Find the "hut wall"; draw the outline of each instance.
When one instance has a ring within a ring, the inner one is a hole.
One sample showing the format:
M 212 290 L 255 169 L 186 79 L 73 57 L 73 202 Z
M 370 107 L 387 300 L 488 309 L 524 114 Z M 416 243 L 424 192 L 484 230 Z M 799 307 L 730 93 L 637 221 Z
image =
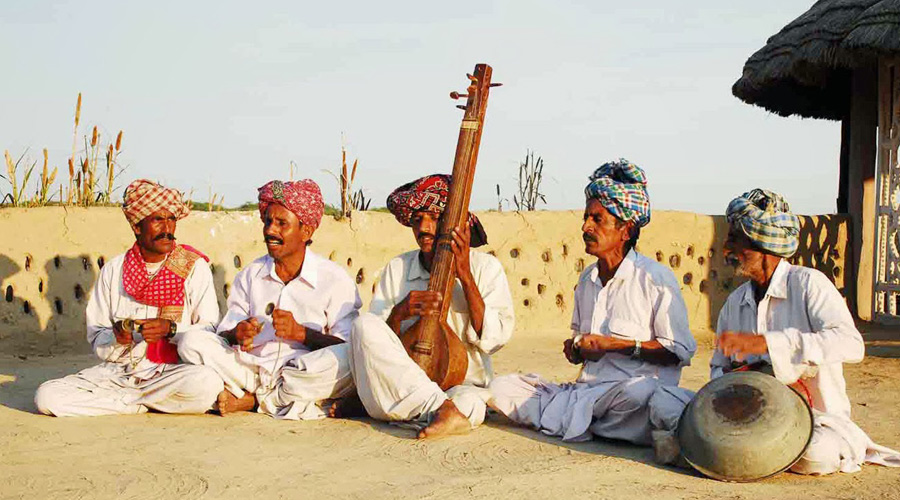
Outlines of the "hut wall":
M 0 209 L 0 320 L 0 353 L 22 355 L 86 352 L 84 310 L 102 264 L 126 250 L 135 241 L 119 209 L 109 208 L 50 208 Z M 535 335 L 564 338 L 571 321 L 573 290 L 581 271 L 593 261 L 585 254 L 581 237 L 582 211 L 479 213 L 491 242 L 478 250 L 494 253 L 505 268 L 516 309 L 516 337 Z M 708 338 L 725 298 L 742 282 L 723 258 L 722 247 L 728 229 L 724 217 L 667 211 L 654 211 L 652 223 L 643 230 L 637 250 L 671 268 L 681 288 L 693 330 L 699 339 Z M 391 257 L 416 247 L 411 232 L 385 213 L 365 212 L 354 214 L 351 223 L 326 217 L 315 236 L 311 250 L 340 264 L 356 281 L 366 307 L 382 267 Z M 241 269 L 265 252 L 257 212 L 208 213 L 196 211 L 177 225 L 178 240 L 202 250 L 211 258 L 216 291 L 223 312 L 230 283 Z M 843 294 L 846 281 L 844 271 L 848 242 L 848 217 L 825 215 L 801 219 L 800 249 L 795 262 L 818 268 L 833 280 Z
M 854 71 L 851 83 L 851 92 L 849 138 L 848 205 L 852 226 L 852 249 L 855 284 L 855 308 L 858 317 L 863 320 L 871 320 L 873 310 L 873 293 L 875 230 L 875 186 L 876 140 L 878 117 L 878 75 L 877 66 Z

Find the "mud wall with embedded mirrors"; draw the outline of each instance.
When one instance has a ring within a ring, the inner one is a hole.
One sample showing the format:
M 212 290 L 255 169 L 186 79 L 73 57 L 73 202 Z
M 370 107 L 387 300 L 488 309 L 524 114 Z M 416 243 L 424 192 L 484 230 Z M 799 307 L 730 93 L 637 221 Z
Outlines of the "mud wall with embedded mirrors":
M 90 351 L 85 339 L 84 308 L 104 262 L 125 251 L 133 242 L 133 235 L 120 210 L 113 208 L 68 209 L 51 207 L 34 209 L 0 209 L 0 353 L 27 356 Z M 479 213 L 489 237 L 489 245 L 479 249 L 497 256 L 506 270 L 517 312 L 517 335 L 561 337 L 568 330 L 572 311 L 572 293 L 580 272 L 592 261 L 584 252 L 580 231 L 581 211 L 527 212 Z M 723 217 L 655 210 L 651 224 L 643 229 L 637 250 L 671 268 L 681 286 L 692 328 L 699 338 L 708 338 L 724 299 L 741 281 L 723 258 L 722 246 L 728 229 Z M 352 221 L 335 221 L 327 216 L 313 238 L 312 250 L 340 264 L 355 279 L 366 308 L 383 265 L 393 256 L 416 247 L 410 229 L 400 226 L 388 213 L 364 212 L 354 214 Z M 179 223 L 176 237 L 210 256 L 220 307 L 223 312 L 231 281 L 241 268 L 266 252 L 261 239 L 261 224 L 256 212 L 195 212 Z M 801 247 L 794 261 L 821 270 L 845 293 L 844 271 L 848 237 L 848 222 L 844 216 L 828 215 L 802 218 Z

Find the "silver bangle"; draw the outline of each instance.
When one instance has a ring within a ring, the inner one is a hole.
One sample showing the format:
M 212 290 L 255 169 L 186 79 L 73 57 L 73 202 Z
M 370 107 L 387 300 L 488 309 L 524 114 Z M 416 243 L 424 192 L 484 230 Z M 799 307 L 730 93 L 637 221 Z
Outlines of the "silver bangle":
M 639 340 L 635 340 L 635 344 L 634 349 L 631 355 L 632 360 L 633 359 L 640 359 L 641 347 L 641 341 Z
M 582 341 L 584 335 L 582 334 L 577 334 L 573 339 L 573 348 L 576 352 L 580 352 L 580 347 L 581 339 Z

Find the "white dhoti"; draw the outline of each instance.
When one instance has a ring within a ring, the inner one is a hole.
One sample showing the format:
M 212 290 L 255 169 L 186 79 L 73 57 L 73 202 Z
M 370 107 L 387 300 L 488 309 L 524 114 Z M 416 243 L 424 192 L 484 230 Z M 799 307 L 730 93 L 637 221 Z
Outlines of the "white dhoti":
M 326 409 L 331 400 L 351 394 L 353 387 L 350 371 L 349 344 L 339 344 L 311 352 L 295 349 L 284 343 L 270 342 L 247 353 L 228 345 L 224 337 L 208 332 L 189 332 L 179 342 L 179 355 L 189 363 L 207 366 L 216 372 L 224 382 L 224 388 L 239 398 L 246 392 L 255 394 L 259 405 L 258 411 L 275 417 L 296 420 L 319 419 L 327 416 Z
M 408 422 L 418 426 L 426 425 L 441 405 L 449 398 L 469 421 L 473 428 L 483 423 L 489 394 L 486 389 L 471 385 L 456 386 L 446 392 L 442 391 L 408 355 L 398 337 L 383 320 L 372 314 L 363 314 L 353 322 L 350 356 L 352 374 L 358 395 L 368 414 L 375 419 L 392 422 Z
M 588 441 L 593 436 L 623 440 L 642 445 L 649 445 L 651 441 L 651 416 L 655 413 L 652 398 L 661 386 L 657 379 L 649 377 L 635 377 L 619 381 L 557 384 L 546 381 L 534 374 L 524 375 L 513 374 L 499 377 L 490 384 L 492 398 L 489 404 L 515 422 L 535 428 L 546 434 L 560 437 L 565 441 Z M 673 409 L 662 409 L 657 413 L 668 414 L 673 413 Z
M 144 413 L 150 410 L 179 414 L 202 413 L 211 410 L 223 386 L 220 378 L 212 369 L 201 366 L 166 364 L 155 365 L 148 371 L 131 372 L 127 364 L 103 363 L 75 374 L 43 383 L 36 392 L 35 403 L 41 413 L 58 417 L 71 416 L 91 416 Z

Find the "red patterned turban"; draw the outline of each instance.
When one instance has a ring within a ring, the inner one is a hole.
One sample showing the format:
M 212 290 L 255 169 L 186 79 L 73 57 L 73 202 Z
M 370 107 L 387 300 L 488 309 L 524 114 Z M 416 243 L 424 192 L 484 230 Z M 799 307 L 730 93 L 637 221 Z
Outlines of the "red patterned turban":
M 388 209 L 402 225 L 410 227 L 412 218 L 415 213 L 421 211 L 442 214 L 445 208 L 448 200 L 452 176 L 445 174 L 433 174 L 405 184 L 397 188 L 388 196 L 386 204 Z M 481 223 L 474 214 L 469 213 L 468 223 L 471 229 L 471 247 L 477 247 L 487 243 L 487 236 Z
M 267 208 L 272 203 L 280 204 L 296 215 L 302 224 L 318 227 L 324 213 L 324 201 L 319 186 L 313 181 L 309 179 L 285 182 L 279 180 L 271 181 L 258 189 L 258 196 L 260 216 L 264 221 Z

